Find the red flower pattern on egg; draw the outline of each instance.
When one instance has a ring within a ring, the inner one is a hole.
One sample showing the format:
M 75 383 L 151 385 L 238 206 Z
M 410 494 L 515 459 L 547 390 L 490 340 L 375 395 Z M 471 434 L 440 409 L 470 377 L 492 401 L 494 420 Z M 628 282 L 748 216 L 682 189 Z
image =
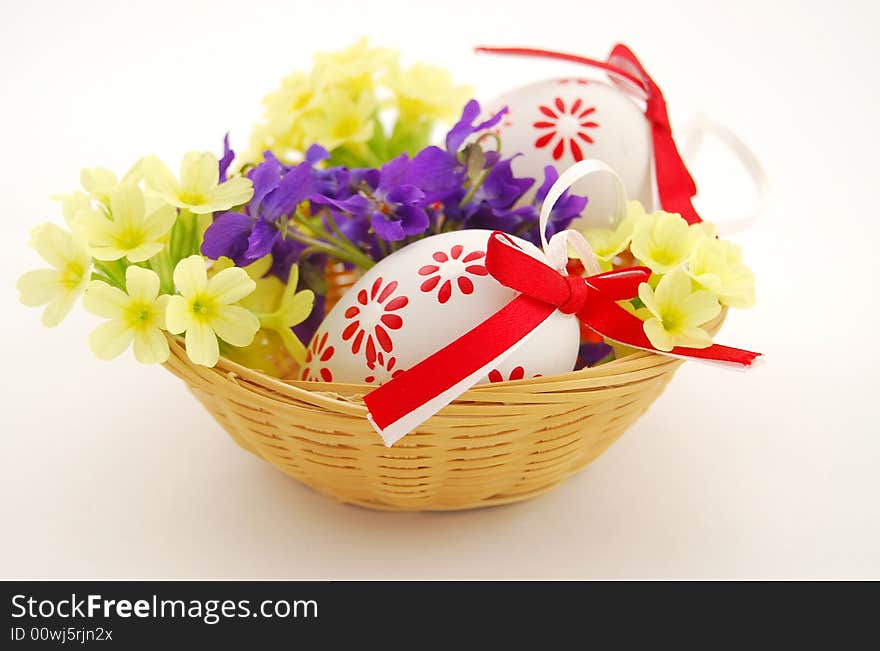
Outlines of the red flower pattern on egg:
M 365 383 L 370 384 L 381 384 L 388 381 L 403 372 L 402 368 L 396 367 L 397 361 L 396 357 L 390 356 L 385 356 L 382 352 L 378 352 L 376 363 L 370 365 L 370 374 L 364 378 Z
M 513 381 L 525 379 L 525 369 L 521 366 L 517 366 L 512 369 L 508 377 L 504 378 L 503 374 L 499 370 L 495 369 L 489 372 L 488 378 L 491 383 L 496 383 L 506 381 Z M 536 374 L 531 377 L 542 377 L 542 374 Z
M 314 336 L 306 355 L 305 364 L 302 371 L 301 378 L 304 381 L 317 381 L 332 382 L 333 378 L 331 370 L 322 365 L 332 358 L 335 353 L 335 346 L 327 346 L 328 332 Z
M 453 295 L 455 285 L 462 294 L 469 295 L 473 293 L 475 288 L 473 280 L 468 276 L 487 276 L 488 272 L 485 266 L 481 261 L 485 258 L 485 251 L 476 250 L 465 254 L 462 244 L 456 244 L 448 251 L 436 251 L 432 256 L 433 262 L 420 268 L 418 272 L 420 276 L 428 276 L 420 285 L 421 292 L 429 293 L 437 289 L 437 299 L 440 304 L 446 304 Z
M 372 367 L 376 362 L 380 350 L 389 353 L 393 351 L 393 343 L 390 332 L 401 329 L 403 325 L 403 319 L 397 312 L 410 302 L 406 296 L 393 296 L 398 287 L 398 281 L 385 282 L 381 276 L 376 278 L 369 290 L 364 288 L 357 292 L 354 304 L 345 310 L 344 317 L 350 321 L 342 333 L 342 340 L 351 342 L 351 352 L 357 356 L 362 349 L 368 366 Z
M 552 155 L 554 160 L 559 160 L 563 157 L 567 144 L 575 161 L 580 161 L 584 159 L 583 146 L 580 141 L 586 144 L 593 144 L 594 140 L 586 131 L 600 126 L 588 117 L 596 111 L 596 107 L 585 107 L 582 99 L 575 99 L 567 107 L 562 98 L 556 97 L 551 106 L 541 105 L 537 108 L 545 117 L 533 123 L 533 127 L 541 133 L 533 144 L 539 149 L 552 145 Z

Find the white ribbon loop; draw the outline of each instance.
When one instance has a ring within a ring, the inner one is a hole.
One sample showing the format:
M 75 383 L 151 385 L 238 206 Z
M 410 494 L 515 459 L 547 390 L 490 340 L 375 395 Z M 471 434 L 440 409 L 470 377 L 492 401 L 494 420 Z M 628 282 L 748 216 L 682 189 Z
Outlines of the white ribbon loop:
M 566 268 L 569 258 L 569 245 L 573 248 L 583 264 L 588 275 L 594 275 L 602 272 L 599 264 L 589 244 L 580 232 L 572 229 L 561 231 L 552 236 L 548 242 L 546 232 L 550 216 L 556 203 L 573 184 L 588 176 L 601 173 L 608 175 L 614 184 L 616 201 L 615 214 L 609 217 L 609 227 L 615 227 L 625 218 L 627 206 L 627 198 L 624 186 L 619 176 L 610 166 L 597 159 L 587 159 L 576 163 L 565 170 L 551 187 L 542 205 L 539 222 L 539 230 L 543 249 L 550 266 L 560 273 L 566 273 Z

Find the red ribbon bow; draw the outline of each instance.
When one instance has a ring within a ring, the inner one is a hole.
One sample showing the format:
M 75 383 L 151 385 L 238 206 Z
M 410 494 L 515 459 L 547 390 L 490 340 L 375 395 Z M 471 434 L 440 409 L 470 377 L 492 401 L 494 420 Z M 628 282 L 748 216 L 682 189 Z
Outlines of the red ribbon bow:
M 715 344 L 703 349 L 677 347 L 669 351 L 659 351 L 653 347 L 644 332 L 642 321 L 619 306 L 616 301 L 629 299 L 637 295 L 639 285 L 649 279 L 651 271 L 644 267 L 629 267 L 583 278 L 563 275 L 541 261 L 527 254 L 506 234 L 496 230 L 489 236 L 485 261 L 488 273 L 501 283 L 522 293 L 498 312 L 449 345 L 367 394 L 364 399 L 373 423 L 386 440 L 396 440 L 482 378 L 493 364 L 502 359 L 558 309 L 572 315 L 603 336 L 625 345 L 679 357 L 703 359 L 748 366 L 761 354 Z
M 542 49 L 524 48 L 476 47 L 476 51 L 480 52 L 551 58 L 588 65 L 609 72 L 612 80 L 621 85 L 634 86 L 644 95 L 646 103 L 645 115 L 651 125 L 657 187 L 661 206 L 666 211 L 680 214 L 690 224 L 702 221 L 692 204 L 692 198 L 697 192 L 695 183 L 681 157 L 673 138 L 665 100 L 660 89 L 646 71 L 632 51 L 624 44 L 616 44 L 605 62 L 586 57 Z

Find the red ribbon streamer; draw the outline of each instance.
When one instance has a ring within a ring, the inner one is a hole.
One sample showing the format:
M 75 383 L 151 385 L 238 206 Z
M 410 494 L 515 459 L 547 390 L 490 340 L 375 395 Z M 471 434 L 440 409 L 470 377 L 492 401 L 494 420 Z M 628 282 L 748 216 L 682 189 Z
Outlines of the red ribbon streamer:
M 367 394 L 364 399 L 375 425 L 383 430 L 490 364 L 532 332 L 556 310 L 575 315 L 585 324 L 603 336 L 622 344 L 673 356 L 702 359 L 748 366 L 761 354 L 715 344 L 703 349 L 676 347 L 669 351 L 660 351 L 653 347 L 644 332 L 642 321 L 619 306 L 616 301 L 629 299 L 637 295 L 639 285 L 649 279 L 651 271 L 644 267 L 624 268 L 584 278 L 563 275 L 526 253 L 506 234 L 495 230 L 488 240 L 485 264 L 492 277 L 521 294 L 498 312 L 449 345 Z
M 678 213 L 690 224 L 702 221 L 692 204 L 692 199 L 697 191 L 695 183 L 681 157 L 673 138 L 665 100 L 660 89 L 631 50 L 623 44 L 616 44 L 605 62 L 586 57 L 548 50 L 530 48 L 476 47 L 475 51 L 490 53 L 550 58 L 583 64 L 610 72 L 615 83 L 621 78 L 634 85 L 645 95 L 646 103 L 645 115 L 651 125 L 656 178 L 661 207 L 668 212 Z

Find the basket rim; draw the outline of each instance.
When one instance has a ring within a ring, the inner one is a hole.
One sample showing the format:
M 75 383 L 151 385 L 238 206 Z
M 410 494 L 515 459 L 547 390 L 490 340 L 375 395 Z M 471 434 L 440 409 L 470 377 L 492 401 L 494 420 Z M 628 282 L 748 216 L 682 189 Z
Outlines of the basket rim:
M 275 394 L 276 399 L 279 394 L 318 406 L 328 407 L 361 413 L 366 411 L 362 397 L 376 387 L 365 384 L 333 383 L 281 379 L 242 365 L 222 356 L 215 367 L 207 367 L 195 364 L 187 356 L 182 336 L 165 333 L 172 355 L 164 366 L 176 375 L 181 376 L 180 367 L 186 367 L 189 375 L 195 374 L 208 383 L 232 381 L 240 385 L 244 383 L 251 385 L 251 392 L 261 387 Z M 660 373 L 666 365 L 683 363 L 681 359 L 646 351 L 636 351 L 606 363 L 556 375 L 477 385 L 460 395 L 453 403 L 493 402 L 504 399 L 503 392 L 522 394 L 548 394 L 569 392 L 591 386 L 595 387 L 626 384 L 647 373 Z M 706 328 L 713 334 L 718 332 L 728 313 L 726 306 L 718 316 L 707 324 Z M 602 384 L 604 378 L 611 382 Z

